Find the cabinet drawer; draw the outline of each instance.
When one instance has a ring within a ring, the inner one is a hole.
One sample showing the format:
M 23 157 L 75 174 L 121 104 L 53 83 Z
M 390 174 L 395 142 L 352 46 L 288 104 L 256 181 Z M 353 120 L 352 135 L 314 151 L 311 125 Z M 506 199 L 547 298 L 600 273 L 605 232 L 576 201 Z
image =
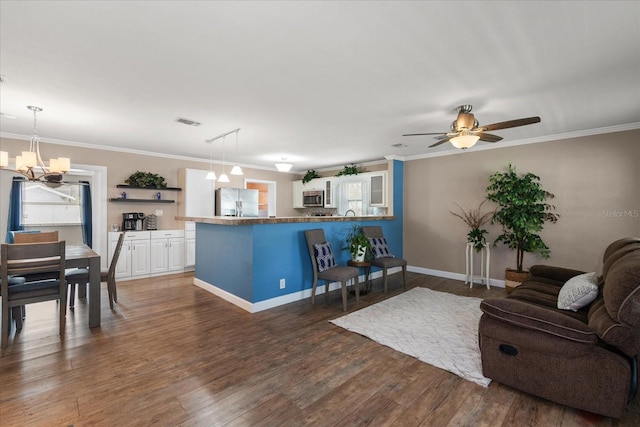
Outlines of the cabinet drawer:
M 150 232 L 151 234 L 151 239 L 168 238 L 176 238 L 174 237 L 180 238 L 184 237 L 184 230 L 155 230 Z

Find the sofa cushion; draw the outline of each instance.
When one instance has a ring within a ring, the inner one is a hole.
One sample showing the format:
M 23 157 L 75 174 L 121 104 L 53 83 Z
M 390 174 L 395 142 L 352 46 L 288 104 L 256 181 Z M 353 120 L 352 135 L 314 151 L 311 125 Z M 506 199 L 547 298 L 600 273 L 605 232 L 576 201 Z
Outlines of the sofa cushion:
M 596 273 L 592 272 L 579 275 L 571 278 L 562 287 L 558 295 L 557 306 L 560 309 L 576 311 L 594 301 L 598 295 L 599 290 L 598 285 L 598 277 Z
M 523 328 L 534 330 L 584 344 L 596 344 L 598 340 L 597 336 L 584 322 L 559 312 L 552 311 L 546 308 L 509 298 L 503 298 L 501 299 L 487 299 L 481 302 L 480 307 L 485 314 L 492 317 Z

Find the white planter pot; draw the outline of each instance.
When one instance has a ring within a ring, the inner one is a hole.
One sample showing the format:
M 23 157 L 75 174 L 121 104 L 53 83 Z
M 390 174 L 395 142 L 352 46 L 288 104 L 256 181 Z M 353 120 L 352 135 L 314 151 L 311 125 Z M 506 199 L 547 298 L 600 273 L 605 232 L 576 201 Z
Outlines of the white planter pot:
M 352 261 L 357 262 L 362 262 L 365 260 L 366 252 L 366 247 L 362 246 L 358 246 L 358 247 L 356 252 L 351 254 L 352 256 Z

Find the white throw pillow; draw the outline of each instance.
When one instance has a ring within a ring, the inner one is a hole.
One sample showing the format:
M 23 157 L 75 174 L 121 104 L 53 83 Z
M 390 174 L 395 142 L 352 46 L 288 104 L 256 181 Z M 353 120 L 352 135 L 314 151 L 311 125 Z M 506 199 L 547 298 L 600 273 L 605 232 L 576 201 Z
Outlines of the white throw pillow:
M 557 307 L 560 309 L 576 311 L 594 301 L 598 295 L 599 290 L 597 285 L 598 279 L 596 272 L 592 272 L 576 276 L 568 280 L 562 287 L 558 296 Z

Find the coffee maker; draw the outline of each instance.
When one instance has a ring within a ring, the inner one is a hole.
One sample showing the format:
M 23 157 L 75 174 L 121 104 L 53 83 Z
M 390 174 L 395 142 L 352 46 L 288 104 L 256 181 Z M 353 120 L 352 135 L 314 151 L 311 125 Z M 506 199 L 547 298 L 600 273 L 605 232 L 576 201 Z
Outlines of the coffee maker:
M 139 231 L 143 230 L 143 221 L 145 217 L 145 213 L 123 213 L 123 225 L 122 229 L 125 231 Z

